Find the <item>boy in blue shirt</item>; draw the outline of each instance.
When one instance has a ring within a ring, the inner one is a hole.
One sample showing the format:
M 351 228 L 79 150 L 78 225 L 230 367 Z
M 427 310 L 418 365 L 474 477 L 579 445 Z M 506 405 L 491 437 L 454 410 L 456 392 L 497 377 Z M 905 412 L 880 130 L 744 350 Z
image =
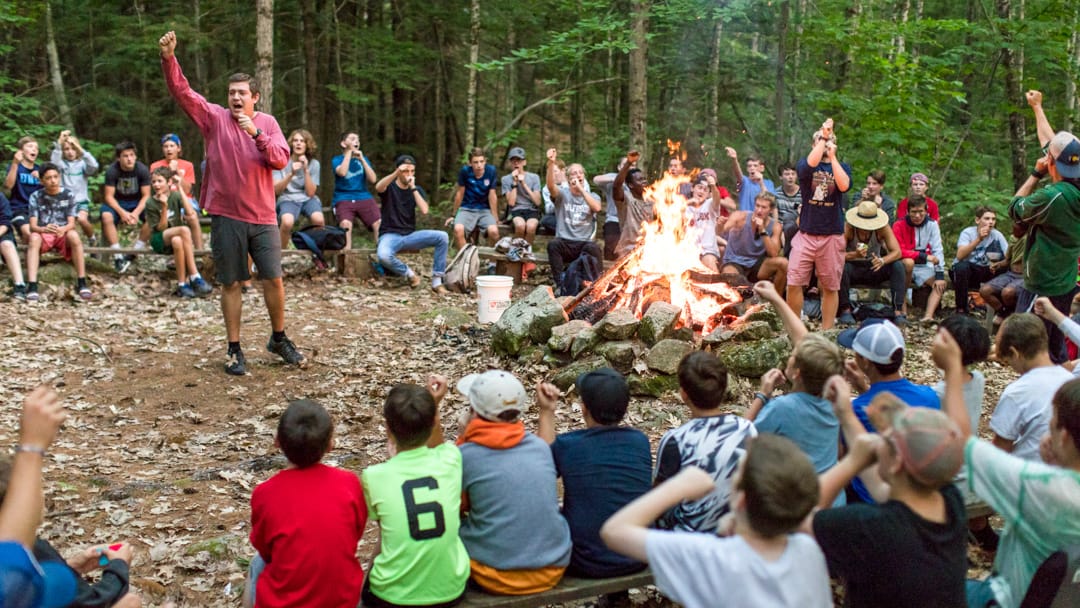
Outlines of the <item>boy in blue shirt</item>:
M 604 521 L 618 510 L 650 489 L 652 458 L 648 438 L 639 430 L 620 425 L 629 404 L 629 389 L 624 377 L 612 368 L 603 368 L 579 375 L 575 385 L 582 401 L 582 413 L 586 428 L 555 435 L 555 416 L 559 392 L 555 386 L 542 382 L 537 388 L 537 401 L 540 411 L 538 435 L 550 444 L 557 472 L 563 479 L 563 513 L 569 525 L 573 544 L 569 572 L 578 576 L 601 578 L 627 575 L 642 570 L 645 564 L 610 551 L 599 538 L 599 530 Z
M 790 438 L 810 459 L 818 475 L 824 473 L 837 463 L 840 425 L 833 412 L 832 404 L 822 396 L 826 382 L 831 376 L 843 374 L 844 360 L 839 347 L 819 334 L 809 334 L 798 316 L 787 305 L 770 281 L 760 281 L 754 287 L 755 293 L 778 311 L 794 347 L 784 370 L 771 369 L 761 378 L 761 391 L 755 394 L 746 415 L 753 422 L 759 433 L 771 433 Z M 791 383 L 790 391 L 776 398 L 771 398 L 775 388 L 786 380 Z M 833 506 L 842 506 L 846 502 L 842 493 Z
M 353 222 L 358 219 L 373 233 L 377 242 L 381 220 L 378 203 L 367 187 L 376 184 L 378 177 L 372 168 L 369 160 L 360 149 L 358 133 L 350 131 L 342 134 L 339 142 L 343 153 L 332 157 L 331 164 L 334 169 L 335 180 L 332 204 L 339 227 L 346 231 L 346 250 L 351 249 L 351 241 Z
M 905 350 L 905 340 L 899 328 L 888 320 L 880 319 L 867 319 L 859 327 L 845 330 L 837 336 L 837 343 L 856 352 L 854 362 L 848 362 L 845 367 L 846 376 L 853 388 L 860 391 L 860 395 L 852 400 L 852 407 L 856 416 L 868 432 L 876 433 L 879 425 L 876 420 L 878 412 L 870 405 L 877 395 L 887 392 L 910 406 L 940 410 L 940 400 L 933 388 L 916 384 L 904 378 L 901 372 Z M 852 483 L 852 488 L 859 501 L 873 503 L 873 499 L 860 479 L 856 478 Z M 854 498 L 849 492 L 848 496 L 849 502 Z

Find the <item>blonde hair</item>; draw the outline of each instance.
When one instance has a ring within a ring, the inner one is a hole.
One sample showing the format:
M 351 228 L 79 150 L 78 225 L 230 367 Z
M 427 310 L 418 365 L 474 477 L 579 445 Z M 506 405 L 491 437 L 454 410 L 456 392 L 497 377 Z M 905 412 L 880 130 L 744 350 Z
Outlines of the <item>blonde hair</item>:
M 818 334 L 810 333 L 794 349 L 795 365 L 799 371 L 803 387 L 807 392 L 816 396 L 821 396 L 826 382 L 831 376 L 844 373 L 844 356 L 837 344 Z

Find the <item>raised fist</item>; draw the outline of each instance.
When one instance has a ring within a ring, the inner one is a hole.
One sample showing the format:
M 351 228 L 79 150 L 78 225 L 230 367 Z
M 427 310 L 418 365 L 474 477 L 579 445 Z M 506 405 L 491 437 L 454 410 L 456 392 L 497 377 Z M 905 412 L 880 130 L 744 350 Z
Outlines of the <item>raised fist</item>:
M 632 164 L 637 162 L 640 158 L 640 152 L 636 150 L 631 150 L 626 154 L 627 162 Z
M 557 150 L 554 148 L 549 148 L 546 152 L 546 156 L 549 161 L 555 161 L 557 157 Z

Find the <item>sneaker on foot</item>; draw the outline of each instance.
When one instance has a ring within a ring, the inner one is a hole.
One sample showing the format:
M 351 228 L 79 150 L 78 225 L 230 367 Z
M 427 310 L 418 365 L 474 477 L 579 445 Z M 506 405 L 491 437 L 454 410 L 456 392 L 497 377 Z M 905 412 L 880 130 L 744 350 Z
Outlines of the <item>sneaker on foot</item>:
M 892 323 L 899 327 L 903 327 L 908 325 L 908 320 L 905 314 L 900 313 L 896 313 Z
M 15 300 L 22 301 L 27 301 L 27 286 L 24 284 L 18 284 L 13 286 L 13 296 Z
M 227 354 L 227 360 L 225 364 L 225 370 L 227 374 L 241 376 L 246 374 L 246 361 L 242 351 L 235 351 L 237 352 Z
M 206 295 L 212 292 L 212 288 L 202 277 L 198 277 L 191 280 L 190 285 L 192 289 L 197 295 L 202 296 Z
M 78 296 L 84 301 L 89 301 L 92 297 L 92 292 L 88 286 L 83 286 L 78 289 Z
M 31 287 L 33 288 L 28 289 L 26 296 L 26 300 L 32 302 L 37 302 L 40 297 L 38 291 L 36 287 Z
M 181 298 L 188 299 L 193 298 L 197 295 L 190 285 L 185 284 L 183 285 L 179 285 L 174 292 L 174 295 Z
M 298 351 L 292 341 L 286 337 L 280 341 L 276 341 L 271 337 L 267 344 L 267 350 L 272 353 L 280 356 L 284 362 L 301 367 L 306 366 L 306 359 L 304 355 Z
M 410 288 L 416 289 L 422 282 L 422 278 L 418 274 L 414 274 L 408 277 Z
M 836 322 L 843 325 L 852 325 L 856 324 L 856 320 L 850 311 L 846 311 L 837 316 Z
M 448 290 L 441 284 L 440 285 L 432 287 L 432 290 L 435 294 L 440 296 L 448 294 Z
M 114 260 L 114 267 L 117 273 L 121 274 L 126 272 L 130 268 L 131 262 L 130 258 L 124 257 L 115 257 Z

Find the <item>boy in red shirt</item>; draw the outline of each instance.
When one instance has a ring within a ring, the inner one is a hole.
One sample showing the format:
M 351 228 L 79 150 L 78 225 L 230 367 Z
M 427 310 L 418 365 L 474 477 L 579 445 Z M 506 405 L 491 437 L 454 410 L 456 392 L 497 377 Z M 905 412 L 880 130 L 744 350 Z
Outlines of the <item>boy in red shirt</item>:
M 321 404 L 310 400 L 298 400 L 290 403 L 279 422 L 275 442 L 289 461 L 289 466 L 255 488 L 251 498 L 252 526 L 250 541 L 258 553 L 251 562 L 243 605 L 248 608 L 351 606 L 359 604 L 364 575 L 356 556 L 356 549 L 367 520 L 367 509 L 359 479 L 354 473 L 321 464 L 321 459 L 332 447 L 333 422 Z

